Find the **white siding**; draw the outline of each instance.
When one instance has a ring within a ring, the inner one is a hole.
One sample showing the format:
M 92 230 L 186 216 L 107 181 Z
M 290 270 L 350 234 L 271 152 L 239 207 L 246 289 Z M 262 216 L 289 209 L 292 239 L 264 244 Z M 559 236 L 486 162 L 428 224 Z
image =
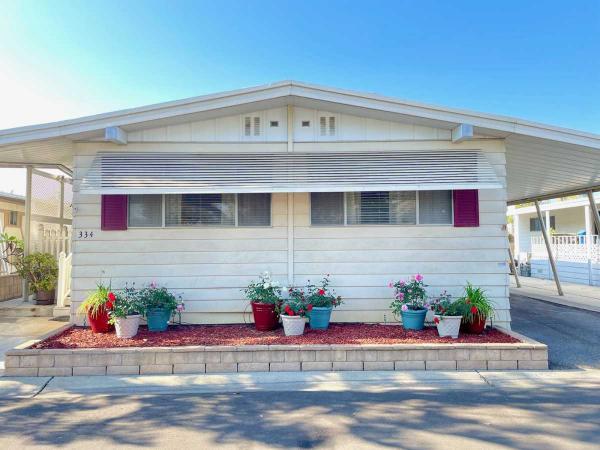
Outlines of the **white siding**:
M 506 194 L 504 189 L 480 191 L 480 228 L 456 228 L 449 226 L 377 226 L 311 227 L 309 221 L 309 193 L 293 194 L 293 256 L 294 282 L 316 281 L 326 273 L 331 274 L 333 286 L 346 302 L 332 318 L 341 321 L 373 321 L 394 320 L 388 308 L 392 292 L 387 286 L 389 282 L 418 272 L 425 275 L 431 294 L 436 294 L 445 289 L 458 296 L 466 281 L 483 286 L 492 298 L 497 308 L 497 322 L 507 326 L 510 322 L 506 257 Z M 155 281 L 184 296 L 187 312 L 184 320 L 190 322 L 241 322 L 250 319 L 241 289 L 261 272 L 268 270 L 284 284 L 288 278 L 288 194 L 274 194 L 272 204 L 272 227 L 259 228 L 131 229 L 125 231 L 100 231 L 100 196 L 75 194 L 73 277 L 72 297 L 75 308 L 99 280 L 110 281 L 115 289 L 133 281 L 138 285 Z M 500 179 L 505 180 L 504 149 L 502 141 L 487 140 L 456 145 L 437 141 L 386 143 L 380 149 L 400 150 L 407 148 L 425 150 L 480 148 L 487 153 Z M 128 144 L 129 151 L 240 151 L 257 144 L 224 144 L 220 147 L 210 144 Z M 75 186 L 79 183 L 98 150 L 124 151 L 123 146 L 78 143 L 75 161 Z M 336 151 L 361 144 L 303 144 L 316 151 Z M 92 239 L 77 239 L 78 230 L 95 232 Z M 285 151 L 285 145 L 270 144 L 272 151 Z

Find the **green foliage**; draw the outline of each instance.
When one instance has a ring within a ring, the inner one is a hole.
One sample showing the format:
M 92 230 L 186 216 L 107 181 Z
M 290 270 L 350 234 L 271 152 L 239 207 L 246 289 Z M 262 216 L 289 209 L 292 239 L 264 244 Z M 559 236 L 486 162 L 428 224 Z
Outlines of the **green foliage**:
M 6 261 L 8 264 L 15 265 L 20 261 L 23 256 L 24 250 L 24 242 L 16 237 L 12 236 L 7 233 L 0 233 L 0 249 L 4 250 L 0 253 L 3 254 L 2 260 Z
M 329 275 L 326 275 L 321 281 L 320 285 L 314 285 L 309 282 L 306 288 L 306 294 L 305 296 L 306 302 L 314 307 L 324 307 L 328 308 L 333 307 L 337 307 L 343 303 L 342 298 L 336 294 L 333 290 L 329 290 L 329 283 L 330 285 Z
M 493 306 L 483 289 L 479 287 L 474 287 L 471 283 L 467 283 L 464 294 L 458 301 L 464 320 L 470 323 L 472 323 L 480 318 L 492 318 L 494 313 Z
M 111 291 L 110 286 L 106 286 L 101 283 L 97 283 L 97 287 L 96 290 L 89 293 L 87 298 L 81 303 L 77 311 L 78 313 L 83 315 L 88 314 L 93 317 L 97 317 L 102 310 L 106 308 L 106 304 L 109 299 L 109 294 Z
M 126 286 L 123 291 L 115 293 L 115 300 L 109 312 L 109 323 L 115 324 L 117 318 L 124 318 L 130 315 L 139 314 L 143 311 L 143 306 L 140 297 L 140 291 L 136 290 L 134 286 Z
M 16 263 L 16 268 L 19 275 L 23 278 L 28 281 L 33 292 L 46 291 L 53 291 L 56 287 L 58 276 L 58 265 L 54 256 L 47 253 L 35 253 L 19 259 Z
M 163 309 L 173 313 L 177 308 L 179 303 L 177 297 L 173 294 L 165 287 L 159 287 L 152 283 L 147 287 L 140 289 L 137 294 L 142 315 L 147 316 L 148 311 L 154 309 Z
M 269 304 L 280 305 L 281 301 L 281 288 L 278 282 L 272 280 L 269 273 L 266 272 L 260 276 L 258 281 L 252 281 L 243 291 L 250 302 Z
M 298 316 L 305 317 L 309 316 L 310 312 L 312 308 L 312 305 L 308 304 L 306 300 L 300 290 L 294 290 L 290 295 L 289 299 L 284 302 L 282 309 L 282 314 L 285 314 L 289 316 Z
M 452 296 L 445 291 L 438 297 L 434 299 L 430 304 L 431 309 L 436 315 L 443 316 L 462 316 L 463 307 L 461 303 L 457 300 L 452 300 Z

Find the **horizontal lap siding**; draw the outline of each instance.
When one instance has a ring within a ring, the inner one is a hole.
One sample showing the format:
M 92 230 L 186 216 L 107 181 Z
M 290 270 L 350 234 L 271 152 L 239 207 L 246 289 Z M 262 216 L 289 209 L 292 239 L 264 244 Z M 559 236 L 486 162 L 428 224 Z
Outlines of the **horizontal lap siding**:
M 392 292 L 387 286 L 388 282 L 419 272 L 425 275 L 431 294 L 437 294 L 446 288 L 453 296 L 461 295 L 463 285 L 469 281 L 486 289 L 496 308 L 496 321 L 506 326 L 510 320 L 507 283 L 505 213 L 506 192 L 502 189 L 480 191 L 480 226 L 473 228 L 456 228 L 449 226 L 381 226 L 311 227 L 309 221 L 309 194 L 294 194 L 294 262 L 295 284 L 319 280 L 326 273 L 330 273 L 333 286 L 346 301 L 334 314 L 334 321 L 393 321 L 389 308 Z M 100 197 L 75 193 L 74 221 L 73 300 L 78 305 L 99 280 L 111 281 L 114 287 L 121 287 L 128 281 L 140 286 L 156 280 L 186 299 L 186 321 L 202 323 L 219 322 L 237 322 L 249 319 L 247 305 L 241 289 L 265 270 L 270 270 L 277 280 L 287 284 L 287 254 L 288 242 L 286 194 L 273 194 L 272 228 L 195 228 L 131 229 L 124 231 L 104 232 L 100 230 Z M 94 152 L 88 146 L 76 160 L 75 180 L 79 181 L 93 160 Z M 504 181 L 504 155 L 495 144 L 490 144 L 493 150 L 487 154 L 500 178 Z M 94 239 L 76 239 L 78 230 L 94 232 Z

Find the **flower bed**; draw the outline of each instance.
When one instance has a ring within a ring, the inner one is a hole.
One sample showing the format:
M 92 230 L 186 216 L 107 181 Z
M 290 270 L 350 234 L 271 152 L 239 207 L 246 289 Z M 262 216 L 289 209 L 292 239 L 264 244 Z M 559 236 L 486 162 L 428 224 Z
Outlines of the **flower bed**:
M 328 330 L 307 330 L 303 336 L 285 336 L 282 328 L 270 331 L 258 331 L 251 325 L 172 325 L 166 332 L 158 333 L 148 331 L 146 327 L 140 327 L 140 332 L 132 339 L 119 339 L 112 333 L 94 334 L 89 328 L 73 327 L 36 344 L 31 348 L 42 349 L 110 348 L 117 347 L 163 347 L 197 345 L 210 346 L 276 345 L 329 344 L 351 344 L 356 345 L 379 344 L 460 343 L 516 343 L 520 341 L 496 329 L 491 329 L 480 335 L 462 335 L 457 339 L 439 337 L 435 327 L 428 327 L 419 332 L 407 330 L 400 326 L 371 324 L 331 324 Z

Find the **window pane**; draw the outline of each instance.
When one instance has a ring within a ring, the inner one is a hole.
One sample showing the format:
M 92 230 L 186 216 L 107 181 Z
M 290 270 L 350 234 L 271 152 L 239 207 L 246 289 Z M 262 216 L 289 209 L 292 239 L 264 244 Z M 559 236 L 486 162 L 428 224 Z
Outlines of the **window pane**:
M 235 225 L 234 214 L 235 205 L 234 198 L 234 194 L 176 194 L 176 195 L 166 195 L 166 226 L 188 226 L 211 225 L 226 225 L 231 226 Z
M 390 224 L 390 203 L 389 192 L 354 192 L 346 194 L 347 202 L 347 212 L 348 216 L 347 220 L 348 224 Z
M 390 192 L 390 223 L 395 224 L 416 224 L 416 191 L 396 191 L 394 192 Z
M 344 209 L 343 202 L 344 194 L 337 192 L 324 192 L 320 193 L 311 193 L 311 225 L 344 225 Z
M 451 191 L 419 191 L 419 224 L 452 224 L 452 195 Z
M 162 227 L 162 195 L 128 195 L 128 204 L 129 212 L 128 223 L 130 227 Z
M 271 194 L 265 193 L 266 194 L 261 193 L 257 194 L 238 194 L 238 226 L 270 226 L 271 222 Z

